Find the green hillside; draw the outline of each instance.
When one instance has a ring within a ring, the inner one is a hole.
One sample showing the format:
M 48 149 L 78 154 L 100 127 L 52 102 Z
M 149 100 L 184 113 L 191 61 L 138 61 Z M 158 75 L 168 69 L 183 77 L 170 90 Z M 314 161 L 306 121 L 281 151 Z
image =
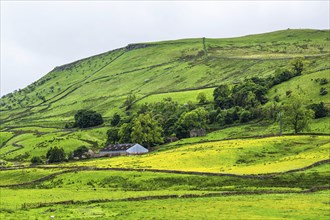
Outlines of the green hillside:
M 116 112 L 125 117 L 125 110 L 124 103 L 128 94 L 134 94 L 137 99 L 132 109 L 136 111 L 138 106 L 148 103 L 155 103 L 169 97 L 180 104 L 191 102 L 197 104 L 197 95 L 203 92 L 206 96 L 206 102 L 212 105 L 214 87 L 226 83 L 232 85 L 254 76 L 265 77 L 274 75 L 278 69 L 287 67 L 290 61 L 298 57 L 304 60 L 304 70 L 302 75 L 281 83 L 271 88 L 266 96 L 272 101 L 277 95 L 281 103 L 287 99 L 286 93 L 289 89 L 294 94 L 299 94 L 306 104 L 317 103 L 321 101 L 329 105 L 329 94 L 321 96 L 318 92 L 322 86 L 330 91 L 330 84 L 320 85 L 319 80 L 324 78 L 330 81 L 329 71 L 330 67 L 330 39 L 328 30 L 283 30 L 269 33 L 235 38 L 219 39 L 189 39 L 149 43 L 135 44 L 54 68 L 51 72 L 24 89 L 3 96 L 0 101 L 1 105 L 1 155 L 3 159 L 20 160 L 27 160 L 33 156 L 43 156 L 51 146 L 62 146 L 67 153 L 82 145 L 88 146 L 93 149 L 98 149 L 104 146 L 110 118 Z M 84 130 L 74 129 L 64 129 L 64 125 L 69 122 L 73 122 L 73 116 L 79 109 L 91 109 L 101 113 L 105 120 L 105 124 L 101 127 Z M 247 125 L 242 135 L 238 134 L 234 137 L 277 133 L 277 125 L 269 124 L 266 129 L 256 125 Z M 312 131 L 318 133 L 329 133 L 328 118 L 313 120 L 311 125 Z M 235 128 L 227 131 L 237 133 L 240 128 Z M 227 130 L 217 132 L 222 136 Z
M 88 108 L 96 110 L 108 117 L 115 112 L 120 111 L 126 96 L 130 93 L 134 93 L 138 98 L 142 98 L 160 93 L 171 92 L 216 86 L 225 82 L 231 83 L 255 76 L 261 77 L 273 74 L 278 68 L 287 66 L 291 59 L 297 57 L 304 57 L 306 61 L 306 74 L 312 74 L 321 70 L 329 70 L 329 31 L 309 30 L 284 30 L 265 34 L 226 39 L 206 39 L 205 42 L 208 56 L 204 56 L 203 39 L 194 39 L 132 45 L 58 67 L 34 83 L 23 89 L 7 95 L 1 98 L 1 122 L 7 125 L 19 125 L 35 124 L 53 126 L 62 126 L 64 121 L 72 120 L 72 116 L 77 109 Z M 328 75 L 324 72 L 324 76 Z
M 329 208 L 330 119 L 329 115 L 330 67 L 330 30 L 292 30 L 288 29 L 269 33 L 232 38 L 218 39 L 201 38 L 134 44 L 57 67 L 40 79 L 25 88 L 3 96 L 0 101 L 0 219 L 154 219 L 156 215 L 160 219 L 330 219 Z M 97 152 L 108 143 L 128 142 L 139 142 L 144 140 L 151 151 L 146 155 L 96 158 L 73 158 L 75 149 L 85 147 Z M 82 109 L 95 111 L 103 116 L 104 121 L 93 127 L 73 125 L 76 113 Z M 293 129 L 287 125 L 290 104 L 304 114 L 307 126 L 295 134 Z M 62 158 L 60 163 L 51 163 L 48 151 L 55 147 L 63 148 L 66 158 Z M 50 164 L 32 164 L 31 159 L 49 160 Z M 195 128 L 207 133 L 203 136 L 191 137 Z M 296 73 L 294 68 L 301 61 L 304 71 Z M 133 134 L 139 131 L 145 139 L 134 139 Z M 285 124 L 280 135 L 280 120 Z M 284 112 L 282 120 L 278 117 L 280 110 Z M 316 118 L 316 106 L 321 116 Z

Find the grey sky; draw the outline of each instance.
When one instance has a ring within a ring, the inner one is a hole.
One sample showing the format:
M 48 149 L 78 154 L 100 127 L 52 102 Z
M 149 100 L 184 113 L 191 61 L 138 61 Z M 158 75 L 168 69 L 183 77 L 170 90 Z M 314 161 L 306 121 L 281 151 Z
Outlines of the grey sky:
M 213 1 L 209 2 L 203 1 L 147 1 L 143 2 L 129 1 L 70 1 L 1 1 L 1 96 L 18 88 L 23 88 L 38 79 L 57 66 L 136 42 L 146 42 L 184 38 L 205 37 L 217 38 L 238 36 L 256 33 L 260 33 L 289 28 L 300 28 L 329 29 L 329 1 Z

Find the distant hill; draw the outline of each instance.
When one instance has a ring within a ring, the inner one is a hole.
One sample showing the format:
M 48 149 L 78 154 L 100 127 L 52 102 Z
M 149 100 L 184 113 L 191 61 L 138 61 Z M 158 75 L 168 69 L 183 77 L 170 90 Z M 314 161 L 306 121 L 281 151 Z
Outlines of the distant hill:
M 305 75 L 314 73 L 326 77 L 330 66 L 330 34 L 329 30 L 293 30 L 289 29 L 268 33 L 235 38 L 213 39 L 188 39 L 150 43 L 132 44 L 125 47 L 56 67 L 42 78 L 23 89 L 9 94 L 1 98 L 1 123 L 20 125 L 35 124 L 62 125 L 66 121 L 72 120 L 73 112 L 83 108 L 97 110 L 105 116 L 109 116 L 120 110 L 127 95 L 133 93 L 140 99 L 170 92 L 183 91 L 214 87 L 222 83 L 235 83 L 254 76 L 264 77 L 273 73 L 279 68 L 286 66 L 291 59 L 302 56 L 306 61 L 306 68 Z M 325 96 L 320 98 L 324 101 L 329 97 Z M 306 78 L 313 78 L 311 75 Z

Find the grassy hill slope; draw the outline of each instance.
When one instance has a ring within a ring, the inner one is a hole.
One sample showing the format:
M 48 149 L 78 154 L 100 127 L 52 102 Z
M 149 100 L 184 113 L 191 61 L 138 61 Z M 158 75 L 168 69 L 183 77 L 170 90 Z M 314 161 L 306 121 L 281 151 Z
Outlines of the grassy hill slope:
M 127 95 L 132 92 L 139 98 L 161 93 L 209 87 L 215 86 L 225 82 L 237 82 L 247 77 L 258 76 L 266 76 L 273 73 L 278 68 L 286 66 L 291 59 L 297 57 L 305 57 L 308 71 L 304 74 L 309 74 L 330 68 L 329 62 L 329 31 L 311 30 L 285 30 L 265 34 L 225 39 L 205 39 L 208 57 L 204 53 L 202 39 L 193 39 L 131 45 L 126 47 L 88 58 L 58 67 L 36 82 L 26 88 L 8 95 L 1 99 L 1 122 L 7 124 L 34 124 L 63 125 L 63 121 L 72 120 L 72 116 L 77 109 L 88 108 L 97 110 L 105 116 L 109 116 L 120 109 Z
M 330 79 L 330 34 L 329 30 L 283 30 L 270 33 L 233 38 L 221 39 L 205 39 L 205 46 L 202 39 L 187 39 L 171 41 L 135 44 L 57 67 L 39 80 L 25 88 L 7 95 L 0 99 L 0 120 L 1 124 L 0 153 L 2 158 L 14 160 L 27 160 L 34 156 L 44 155 L 51 146 L 59 146 L 64 147 L 66 152 L 71 151 L 82 145 L 97 149 L 104 146 L 110 116 L 116 112 L 123 114 L 123 104 L 128 94 L 132 93 L 136 95 L 138 99 L 133 108 L 146 102 L 155 102 L 170 96 L 181 104 L 191 101 L 197 103 L 196 98 L 199 92 L 205 92 L 208 102 L 212 102 L 213 88 L 222 83 L 233 84 L 254 76 L 263 77 L 274 74 L 277 69 L 288 65 L 291 60 L 298 57 L 304 59 L 304 70 L 303 74 L 273 87 L 268 93 L 269 100 L 279 95 L 281 102 L 286 100 L 286 91 L 291 90 L 295 93 L 301 94 L 306 104 L 315 103 L 322 101 L 329 105 L 329 95 L 319 96 L 320 87 L 326 87 L 330 92 L 330 83 L 320 86 L 316 80 L 322 78 Z M 64 129 L 65 123 L 73 121 L 73 115 L 82 108 L 95 110 L 101 113 L 105 118 L 105 125 L 100 127 L 82 130 L 76 129 Z M 212 140 L 218 140 L 223 138 L 278 133 L 275 125 L 271 125 L 264 127 L 258 127 L 251 125 L 244 125 L 219 131 L 210 135 Z M 312 121 L 312 132 L 323 133 L 328 133 L 328 118 Z M 173 144 L 192 143 L 195 139 L 189 139 Z M 204 142 L 208 137 L 198 140 Z

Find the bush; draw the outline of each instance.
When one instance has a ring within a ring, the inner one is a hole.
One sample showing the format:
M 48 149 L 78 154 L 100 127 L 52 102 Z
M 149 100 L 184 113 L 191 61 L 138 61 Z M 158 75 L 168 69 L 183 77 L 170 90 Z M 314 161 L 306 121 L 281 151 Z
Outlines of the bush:
M 117 113 L 115 113 L 112 118 L 110 123 L 112 127 L 113 126 L 116 126 L 120 123 L 121 119 L 120 115 Z
M 319 118 L 326 117 L 328 113 L 328 109 L 325 107 L 323 102 L 318 103 L 320 104 L 313 104 L 308 107 L 313 110 L 315 114 L 315 118 Z
M 60 162 L 65 161 L 65 154 L 63 148 L 54 147 L 54 148 L 51 147 L 48 151 L 46 155 L 46 159 L 47 158 L 49 163 Z
M 39 157 L 38 156 L 34 156 L 33 158 L 32 156 L 31 163 L 35 165 L 42 164 L 43 164 L 43 160 Z
M 248 122 L 250 118 L 250 112 L 245 110 L 243 110 L 240 114 L 240 123 Z
M 73 156 L 76 157 L 82 158 L 83 155 L 89 151 L 89 149 L 85 146 L 81 146 L 79 147 L 75 150 L 73 152 Z
M 91 110 L 80 110 L 75 114 L 74 119 L 75 117 L 75 127 L 84 128 L 91 127 L 103 124 L 103 119 L 101 115 L 101 114 Z
M 320 91 L 320 95 L 326 95 L 328 92 L 326 88 L 322 87 L 321 87 Z
M 107 138 L 106 145 L 110 144 L 114 144 L 118 143 L 118 142 L 120 139 L 118 132 L 119 132 L 119 128 L 110 128 L 107 132 Z
M 319 83 L 320 85 L 324 85 L 328 83 L 328 80 L 325 78 L 321 78 Z

